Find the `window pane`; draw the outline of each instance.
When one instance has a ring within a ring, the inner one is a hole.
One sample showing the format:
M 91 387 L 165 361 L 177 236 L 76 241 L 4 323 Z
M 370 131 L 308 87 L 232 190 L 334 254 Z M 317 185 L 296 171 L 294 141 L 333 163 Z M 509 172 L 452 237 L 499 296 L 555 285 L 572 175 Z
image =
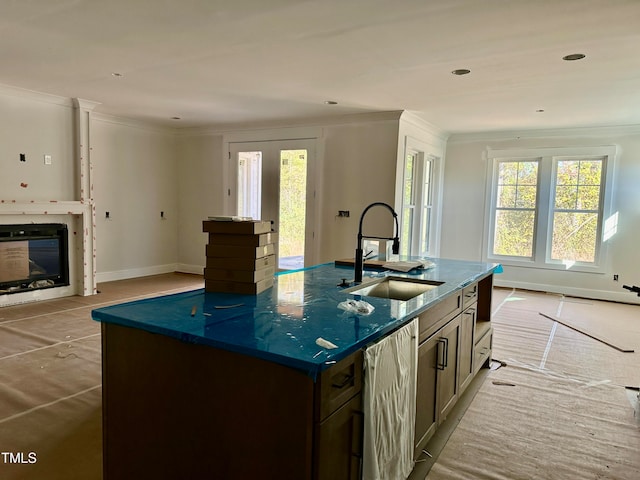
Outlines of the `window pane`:
M 529 210 L 511 210 L 507 211 L 497 210 L 496 215 L 493 254 L 498 255 L 529 257 L 533 256 L 533 237 L 534 231 L 535 211 Z
M 579 187 L 577 195 L 577 208 L 583 210 L 596 210 L 599 208 L 600 186 L 583 186 Z
M 517 190 L 515 186 L 498 186 L 498 191 L 497 208 L 512 208 L 516 206 L 516 198 Z
M 575 160 L 566 160 L 562 161 L 557 161 L 557 174 L 556 185 L 577 185 L 578 183 L 579 161 Z
M 557 212 L 554 214 L 551 256 L 552 260 L 568 260 L 572 261 L 593 263 L 595 259 L 597 232 L 597 221 L 598 217 L 597 213 L 589 213 Z
M 517 162 L 508 161 L 499 163 L 498 172 L 497 208 L 534 208 L 536 203 L 537 187 L 538 165 L 538 161 L 527 161 Z
M 413 207 L 404 207 L 403 215 L 402 230 L 400 238 L 400 255 L 410 255 L 410 250 L 413 227 L 413 214 L 414 210 Z
M 516 200 L 516 207 L 521 208 L 535 208 L 536 204 L 536 194 L 537 190 L 535 185 L 531 186 L 522 186 L 518 187 L 517 191 Z
M 507 185 L 513 185 L 517 183 L 517 178 L 518 162 L 501 162 L 499 165 L 498 184 Z
M 584 185 L 600 185 L 601 181 L 602 173 L 602 160 L 595 160 L 593 161 L 581 161 L 579 168 L 579 184 Z
M 577 199 L 577 187 L 573 185 L 569 186 L 559 186 L 556 188 L 555 209 L 576 209 Z
M 586 210 L 598 210 L 600 202 L 600 189 L 602 170 L 602 160 L 562 160 L 557 162 L 556 185 L 556 192 L 555 209 Z
M 404 197 L 404 205 L 413 204 L 413 187 L 414 165 L 414 155 L 407 155 L 405 166 L 404 189 L 403 195 Z
M 428 255 L 430 246 L 429 241 L 429 231 L 431 207 L 429 206 L 423 208 L 423 218 L 421 236 L 421 246 L 420 255 Z
M 595 263 L 598 234 L 598 218 L 600 206 L 600 195 L 603 159 L 589 160 L 579 159 L 575 160 L 558 160 L 556 167 L 555 208 L 553 216 L 552 242 L 550 248 L 550 259 L 556 261 L 568 261 L 590 263 Z M 565 210 L 574 210 L 569 213 Z

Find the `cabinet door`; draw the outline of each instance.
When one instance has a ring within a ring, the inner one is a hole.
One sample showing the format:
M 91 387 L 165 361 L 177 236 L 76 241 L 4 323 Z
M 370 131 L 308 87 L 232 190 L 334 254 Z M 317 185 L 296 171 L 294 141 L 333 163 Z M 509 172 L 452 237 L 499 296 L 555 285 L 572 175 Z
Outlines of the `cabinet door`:
M 363 419 L 361 394 L 358 394 L 317 426 L 314 459 L 314 479 L 319 480 L 355 480 L 360 478 L 363 438 Z
M 418 347 L 418 366 L 416 392 L 416 410 L 414 452 L 414 459 L 419 456 L 423 447 L 431 437 L 435 431 L 437 426 L 437 389 L 438 367 L 439 349 L 440 343 L 437 335 L 434 335 L 420 344 Z
M 475 305 L 468 308 L 462 313 L 461 318 L 459 357 L 459 393 L 461 394 L 469 384 L 473 378 L 474 373 L 473 364 L 473 357 L 474 337 L 476 318 L 476 310 Z
M 437 387 L 438 399 L 438 423 L 444 421 L 446 417 L 457 401 L 458 395 L 458 365 L 457 361 L 460 335 L 460 316 L 458 316 L 443 328 L 436 336 L 440 345 L 438 353 L 438 383 Z

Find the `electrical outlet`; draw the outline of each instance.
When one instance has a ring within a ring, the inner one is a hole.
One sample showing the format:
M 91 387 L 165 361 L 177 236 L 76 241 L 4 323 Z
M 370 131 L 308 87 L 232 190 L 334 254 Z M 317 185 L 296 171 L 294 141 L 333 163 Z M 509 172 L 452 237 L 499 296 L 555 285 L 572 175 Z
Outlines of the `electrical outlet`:
M 44 157 L 44 164 L 47 165 L 51 165 L 52 163 L 52 156 L 48 154 L 45 154 Z
M 349 217 L 350 215 L 350 211 L 346 210 L 339 210 L 338 213 L 338 217 Z
M 617 281 L 615 282 L 619 281 L 619 277 L 618 274 L 614 274 L 613 277 L 613 281 Z

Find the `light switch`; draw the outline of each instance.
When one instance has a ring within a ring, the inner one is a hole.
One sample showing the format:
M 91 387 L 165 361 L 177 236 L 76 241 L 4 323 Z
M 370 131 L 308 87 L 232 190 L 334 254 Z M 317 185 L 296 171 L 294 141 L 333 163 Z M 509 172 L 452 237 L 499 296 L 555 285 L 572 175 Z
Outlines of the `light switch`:
M 45 154 L 44 157 L 44 164 L 47 165 L 51 165 L 52 163 L 52 156 L 47 154 Z

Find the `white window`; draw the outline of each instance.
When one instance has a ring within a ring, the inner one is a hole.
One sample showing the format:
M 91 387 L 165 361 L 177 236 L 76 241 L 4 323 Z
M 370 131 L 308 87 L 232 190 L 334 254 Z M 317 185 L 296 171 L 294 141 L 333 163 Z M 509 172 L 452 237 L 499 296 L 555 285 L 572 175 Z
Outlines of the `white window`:
M 428 256 L 434 254 L 432 243 L 432 226 L 434 219 L 432 214 L 434 189 L 434 169 L 435 157 L 427 155 L 423 152 L 408 149 L 405 159 L 404 171 L 401 221 L 402 225 L 400 239 L 400 255 Z
M 614 217 L 611 210 L 611 196 L 615 147 L 585 147 L 581 148 L 556 148 L 489 151 L 488 156 L 492 170 L 489 179 L 488 223 L 486 228 L 487 248 L 486 259 L 510 265 L 602 272 L 605 268 L 607 240 L 613 233 L 606 227 Z

